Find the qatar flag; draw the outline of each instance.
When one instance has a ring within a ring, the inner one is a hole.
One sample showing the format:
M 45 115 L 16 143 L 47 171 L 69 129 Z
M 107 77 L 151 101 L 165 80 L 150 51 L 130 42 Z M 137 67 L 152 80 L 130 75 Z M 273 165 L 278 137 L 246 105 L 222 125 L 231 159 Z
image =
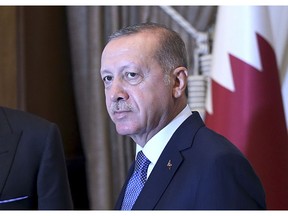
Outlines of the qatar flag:
M 220 6 L 218 12 L 212 54 L 212 60 L 211 77 L 207 99 L 205 121 L 208 127 L 223 135 L 235 144 L 246 156 L 260 178 L 266 193 L 267 209 L 288 209 L 288 138 L 277 63 L 272 42 L 272 35 L 268 8 L 265 6 Z

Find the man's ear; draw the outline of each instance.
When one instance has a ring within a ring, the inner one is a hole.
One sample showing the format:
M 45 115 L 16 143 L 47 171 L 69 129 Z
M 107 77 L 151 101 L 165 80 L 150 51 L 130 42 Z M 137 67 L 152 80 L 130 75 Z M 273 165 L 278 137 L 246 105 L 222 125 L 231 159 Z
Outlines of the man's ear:
M 175 98 L 179 98 L 181 95 L 185 94 L 185 90 L 187 85 L 188 73 L 188 72 L 187 68 L 183 67 L 177 67 L 173 72 L 174 83 L 173 88 L 173 95 Z

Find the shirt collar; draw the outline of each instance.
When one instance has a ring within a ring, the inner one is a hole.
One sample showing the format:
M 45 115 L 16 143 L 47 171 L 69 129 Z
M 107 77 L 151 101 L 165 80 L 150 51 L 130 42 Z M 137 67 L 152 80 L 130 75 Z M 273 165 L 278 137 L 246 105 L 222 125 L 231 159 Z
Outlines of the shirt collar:
M 136 156 L 138 152 L 142 150 L 146 157 L 151 161 L 152 165 L 155 165 L 162 152 L 170 139 L 179 126 L 192 114 L 191 110 L 188 105 L 173 119 L 173 120 L 156 134 L 147 142 L 143 148 L 139 145 L 137 143 L 136 148 Z

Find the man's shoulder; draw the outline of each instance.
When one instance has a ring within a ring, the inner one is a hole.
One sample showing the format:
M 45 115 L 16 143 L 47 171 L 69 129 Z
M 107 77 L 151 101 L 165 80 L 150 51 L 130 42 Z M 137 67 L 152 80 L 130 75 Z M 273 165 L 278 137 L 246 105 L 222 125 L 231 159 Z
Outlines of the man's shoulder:
M 222 135 L 213 130 L 210 129 L 205 126 L 200 129 L 199 130 L 195 136 L 193 147 L 199 151 L 200 152 L 197 153 L 208 159 L 214 160 L 215 158 L 231 156 L 239 158 L 246 158 L 244 155 L 237 146 L 228 139 Z
M 5 119 L 13 131 L 14 128 L 15 130 L 28 129 L 32 128 L 35 129 L 44 129 L 50 127 L 55 124 L 35 114 L 24 111 L 17 109 L 5 107 L 0 106 L 0 115 L 3 115 Z

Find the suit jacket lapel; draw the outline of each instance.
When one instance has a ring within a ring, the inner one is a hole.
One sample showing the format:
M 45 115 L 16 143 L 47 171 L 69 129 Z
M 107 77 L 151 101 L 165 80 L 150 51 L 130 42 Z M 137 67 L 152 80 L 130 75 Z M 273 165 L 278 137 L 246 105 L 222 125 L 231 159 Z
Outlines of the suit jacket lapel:
M 140 209 L 144 210 L 145 209 L 150 210 L 154 208 L 165 191 L 178 169 L 181 165 L 183 158 L 181 153 L 184 149 L 191 148 L 193 143 L 193 139 L 196 133 L 204 124 L 201 118 L 197 112 L 195 112 L 177 129 L 165 148 L 160 157 L 155 167 L 154 168 L 133 207 L 134 210 Z
M 182 155 L 174 153 L 170 158 L 165 153 L 163 158 L 165 158 L 157 163 L 152 172 L 134 205 L 132 209 L 152 209 L 157 202 L 162 193 L 164 192 L 166 187 L 169 183 L 171 179 L 176 171 L 182 160 Z M 122 202 L 124 198 L 126 188 L 129 181 L 134 170 L 135 162 L 134 162 L 129 170 L 126 180 L 123 186 L 115 206 L 116 211 L 121 209 Z M 172 166 L 169 170 L 167 164 L 170 160 Z M 155 189 L 155 184 L 157 186 Z M 146 198 L 149 197 L 149 199 Z
M 13 163 L 14 156 L 19 142 L 19 139 L 21 135 L 20 133 L 12 133 L 12 132 L 1 108 L 0 109 L 0 198 L 11 167 Z
M 168 185 L 183 160 L 181 155 L 177 149 L 173 149 L 173 145 L 171 148 L 166 150 L 161 155 L 157 163 L 149 177 L 133 207 L 136 211 L 138 209 L 145 210 L 143 209 L 149 210 L 154 209 L 155 206 Z M 170 164 L 170 169 L 168 164 L 168 163 Z M 170 153 L 174 151 L 171 155 Z

